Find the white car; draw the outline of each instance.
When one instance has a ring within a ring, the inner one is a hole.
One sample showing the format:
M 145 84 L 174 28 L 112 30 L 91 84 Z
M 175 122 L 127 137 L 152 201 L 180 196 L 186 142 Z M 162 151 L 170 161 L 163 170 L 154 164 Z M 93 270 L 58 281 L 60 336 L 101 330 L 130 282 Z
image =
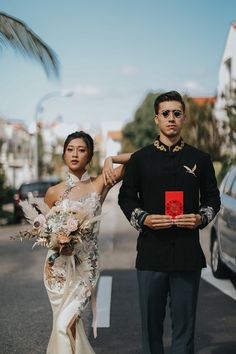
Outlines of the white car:
M 229 269 L 235 273 L 236 273 L 236 165 L 233 165 L 224 178 L 220 186 L 221 202 L 221 208 L 212 224 L 211 229 L 210 247 L 211 255 L 211 264 L 213 275 L 218 278 L 226 278 L 229 274 Z

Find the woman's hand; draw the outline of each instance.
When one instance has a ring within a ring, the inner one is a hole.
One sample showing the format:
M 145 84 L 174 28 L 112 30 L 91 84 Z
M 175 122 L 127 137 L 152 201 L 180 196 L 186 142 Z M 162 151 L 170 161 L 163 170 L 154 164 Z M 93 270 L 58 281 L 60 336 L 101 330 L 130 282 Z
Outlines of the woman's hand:
M 112 157 L 107 157 L 104 162 L 103 172 L 102 170 L 103 180 L 106 187 L 109 184 L 113 186 L 116 182 L 116 178 L 117 178 L 115 173 L 113 167 Z
M 66 256 L 71 256 L 73 254 L 73 250 L 74 250 L 73 246 L 69 244 L 65 244 L 67 245 L 62 246 L 60 250 L 60 254 Z

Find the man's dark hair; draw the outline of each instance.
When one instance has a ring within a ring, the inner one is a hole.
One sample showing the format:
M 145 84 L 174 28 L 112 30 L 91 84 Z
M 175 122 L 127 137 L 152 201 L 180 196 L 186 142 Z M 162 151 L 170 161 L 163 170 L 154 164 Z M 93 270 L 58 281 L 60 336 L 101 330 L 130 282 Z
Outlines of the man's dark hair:
M 158 114 L 159 109 L 159 105 L 161 102 L 170 101 L 177 101 L 181 103 L 183 110 L 184 113 L 185 111 L 185 104 L 181 95 L 176 91 L 172 91 L 161 94 L 157 97 L 154 103 L 154 109 L 156 114 Z
M 63 158 L 66 151 L 67 147 L 71 141 L 78 138 L 83 140 L 85 143 L 88 149 L 89 153 L 89 161 L 87 162 L 90 162 L 93 156 L 94 150 L 94 142 L 91 136 L 83 131 L 77 131 L 68 135 L 64 143 L 63 152 Z

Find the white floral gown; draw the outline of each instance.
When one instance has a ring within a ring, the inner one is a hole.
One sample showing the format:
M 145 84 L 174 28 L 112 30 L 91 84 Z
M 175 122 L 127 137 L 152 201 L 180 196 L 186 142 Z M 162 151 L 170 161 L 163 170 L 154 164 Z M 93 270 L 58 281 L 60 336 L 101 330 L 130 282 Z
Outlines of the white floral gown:
M 71 256 L 66 256 L 60 255 L 55 261 L 53 266 L 49 266 L 48 259 L 55 251 L 49 250 L 46 258 L 44 272 L 44 282 L 50 301 L 53 313 L 53 326 L 47 350 L 47 354 L 92 354 L 94 352 L 86 336 L 83 326 L 81 316 L 88 302 L 92 299 L 94 336 L 96 337 L 95 299 L 95 287 L 99 276 L 98 255 L 97 237 L 99 230 L 99 221 L 94 223 L 91 231 L 82 237 L 82 242 L 76 246 L 76 254 Z M 101 205 L 99 195 L 93 191 L 89 192 L 83 197 L 76 201 L 69 198 L 70 189 L 74 186 L 69 179 L 68 187 L 60 201 L 57 204 L 66 209 L 74 203 L 83 203 L 87 202 L 89 197 L 93 210 L 93 216 L 101 214 Z M 71 332 L 70 327 L 74 321 L 76 317 L 76 332 L 75 339 Z

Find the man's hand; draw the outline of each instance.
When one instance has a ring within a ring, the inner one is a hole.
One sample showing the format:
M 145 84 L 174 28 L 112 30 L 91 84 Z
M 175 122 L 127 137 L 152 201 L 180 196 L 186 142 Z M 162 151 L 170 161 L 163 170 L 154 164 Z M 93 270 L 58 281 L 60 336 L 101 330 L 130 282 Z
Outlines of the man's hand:
M 197 228 L 202 222 L 201 216 L 198 214 L 182 214 L 184 215 L 179 215 L 175 217 L 174 221 L 174 225 L 175 225 L 178 227 L 184 228 L 193 229 Z
M 143 224 L 151 229 L 155 230 L 169 228 L 173 225 L 173 221 L 171 216 L 165 215 L 151 214 L 146 217 Z

